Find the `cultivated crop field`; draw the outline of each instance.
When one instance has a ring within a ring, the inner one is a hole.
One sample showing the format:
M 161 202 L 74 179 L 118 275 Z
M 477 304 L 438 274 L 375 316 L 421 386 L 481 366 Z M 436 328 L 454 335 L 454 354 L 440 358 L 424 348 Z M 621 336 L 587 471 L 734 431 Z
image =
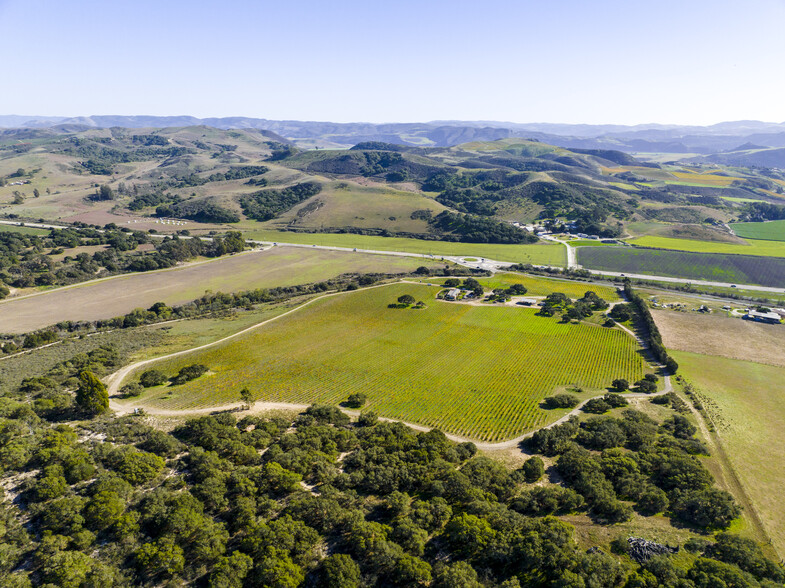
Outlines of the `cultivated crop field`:
M 765 527 L 776 549 L 781 556 L 785 553 L 785 503 L 782 499 L 782 473 L 785 468 L 785 445 L 781 441 L 785 423 L 785 368 L 679 351 L 671 353 L 680 365 L 680 372 L 699 389 L 702 401 L 715 427 L 724 449 Z
M 184 303 L 203 296 L 206 291 L 230 293 L 245 290 L 303 284 L 325 280 L 349 272 L 409 273 L 421 265 L 434 266 L 438 263 L 423 259 L 299 248 L 277 247 L 261 252 L 251 252 L 160 271 L 131 274 L 71 287 L 60 288 L 32 296 L 0 302 L 0 329 L 7 333 L 26 332 L 66 320 L 98 320 L 122 315 L 136 308 L 147 308 L 159 301 L 172 305 Z
M 785 220 L 778 221 L 758 222 L 736 223 L 731 224 L 732 228 L 737 235 L 744 238 L 771 241 L 785 241 Z
M 435 300 L 436 287 L 401 283 L 327 297 L 247 334 L 200 351 L 153 365 L 171 375 L 187 364 L 201 363 L 209 367 L 211 373 L 185 385 L 152 388 L 137 401 L 140 405 L 176 409 L 212 406 L 239 401 L 239 390 L 248 385 L 259 401 L 340 403 L 355 391 L 368 394 L 368 407 L 383 416 L 421 424 L 476 439 L 493 441 L 510 438 L 543 424 L 553 417 L 538 406 L 543 398 L 559 388 L 575 384 L 594 391 L 607 387 L 616 376 L 636 381 L 648 370 L 635 340 L 623 331 L 582 324 L 564 324 L 555 319 L 536 316 L 532 310 L 452 304 Z M 428 305 L 424 310 L 386 308 L 402 294 L 410 294 Z
M 714 253 L 755 256 L 785 257 L 785 242 L 758 240 L 753 240 L 744 244 L 726 243 L 715 241 L 711 241 L 654 236 L 643 236 L 638 238 L 630 239 L 630 243 L 637 246 L 702 253 Z
M 740 178 L 722 175 L 701 173 L 688 171 L 682 172 L 672 171 L 672 175 L 690 185 L 717 187 L 726 187 L 730 185 L 735 181 L 739 180 Z
M 545 265 L 566 266 L 566 255 L 565 248 L 557 243 L 542 241 L 533 244 L 521 245 L 484 244 L 424 240 L 411 238 L 371 236 L 346 233 L 339 234 L 325 233 L 303 233 L 263 230 L 257 222 L 243 221 L 235 226 L 244 231 L 245 238 L 265 241 L 341 247 L 383 251 L 398 251 L 412 253 L 431 254 L 435 256 L 463 256 L 482 257 L 495 260 Z
M 567 280 L 551 279 L 538 276 L 525 275 L 509 272 L 499 272 L 488 278 L 480 278 L 479 282 L 487 289 L 507 287 L 513 284 L 523 284 L 527 289 L 527 296 L 546 296 L 553 292 L 561 292 L 573 299 L 582 297 L 588 290 L 594 291 L 598 296 L 609 302 L 618 301 L 619 297 L 615 288 L 603 285 Z
M 606 247 L 604 248 L 581 248 L 578 252 L 578 263 L 588 269 L 669 276 L 689 279 L 736 283 L 755 284 L 771 287 L 777 287 L 785 284 L 785 259 L 778 259 L 754 256 L 701 253 L 624 247 Z
M 51 232 L 47 229 L 43 229 L 39 228 L 15 225 L 0 224 L 0 232 L 9 232 L 18 233 L 26 235 L 35 235 L 40 236 L 47 235 Z

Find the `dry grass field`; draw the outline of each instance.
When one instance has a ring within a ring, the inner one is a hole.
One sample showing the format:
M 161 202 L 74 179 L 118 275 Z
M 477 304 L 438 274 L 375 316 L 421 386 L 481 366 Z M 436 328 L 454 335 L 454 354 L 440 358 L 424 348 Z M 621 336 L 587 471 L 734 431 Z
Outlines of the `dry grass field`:
M 785 368 L 679 351 L 672 353 L 680 365 L 680 373 L 697 388 L 712 423 L 734 469 L 772 541 L 774 548 L 782 558 L 785 554 L 785 503 L 782 499 L 782 483 L 785 466 L 785 446 L 782 442 L 782 435 L 785 430 Z
M 677 178 L 691 184 L 702 185 L 713 187 L 725 187 L 730 185 L 735 181 L 739 180 L 739 178 L 714 174 L 693 172 L 690 171 L 682 172 L 673 171 L 672 174 Z
M 159 300 L 171 305 L 180 304 L 198 298 L 208 291 L 234 292 L 244 290 L 310 283 L 324 280 L 349 272 L 370 272 L 403 273 L 412 271 L 421 265 L 432 266 L 437 264 L 423 259 L 295 248 L 277 247 L 261 252 L 252 252 L 166 270 L 121 276 L 76 286 L 58 289 L 27 297 L 0 302 L 0 331 L 8 333 L 26 332 L 66 320 L 96 320 L 122 315 L 136 308 L 147 308 Z
M 662 335 L 666 348 L 673 349 L 785 367 L 785 325 L 767 325 L 725 316 L 710 315 L 662 310 L 652 310 L 652 314 Z

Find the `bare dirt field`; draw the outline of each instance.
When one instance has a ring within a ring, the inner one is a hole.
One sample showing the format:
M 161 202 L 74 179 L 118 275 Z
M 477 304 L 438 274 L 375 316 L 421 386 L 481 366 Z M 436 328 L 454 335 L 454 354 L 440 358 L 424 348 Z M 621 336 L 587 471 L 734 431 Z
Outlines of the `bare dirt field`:
M 424 259 L 283 247 L 275 247 L 269 250 L 251 252 L 210 261 L 190 264 L 167 270 L 121 276 L 0 302 L 0 332 L 11 333 L 29 332 L 64 320 L 98 320 L 122 315 L 136 308 L 147 308 L 159 301 L 172 305 L 181 304 L 201 297 L 206 291 L 227 292 L 310 283 L 325 280 L 349 272 L 371 272 L 400 273 L 412 271 L 422 265 L 435 266 Z
M 677 350 L 717 356 L 785 367 L 785 325 L 767 325 L 725 316 L 692 314 L 670 311 L 652 310 L 652 314 L 661 333 L 666 347 Z

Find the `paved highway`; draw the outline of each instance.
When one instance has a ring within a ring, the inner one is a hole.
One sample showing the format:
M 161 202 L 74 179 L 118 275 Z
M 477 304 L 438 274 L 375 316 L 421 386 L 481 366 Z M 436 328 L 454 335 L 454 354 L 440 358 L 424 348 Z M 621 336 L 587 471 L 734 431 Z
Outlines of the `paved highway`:
M 480 257 L 462 256 L 446 256 L 418 253 L 353 248 L 322 245 L 310 245 L 295 243 L 255 240 L 247 241 L 259 245 L 268 245 L 364 253 L 450 261 L 464 266 L 493 272 L 502 271 L 510 267 L 514 263 L 494 260 Z M 785 287 L 771 287 L 669 277 L 665 276 L 616 272 L 595 270 L 588 270 L 594 275 L 601 277 L 628 277 L 638 279 L 699 286 L 705 286 L 729 288 L 733 287 L 739 290 L 752 290 L 780 294 L 785 294 Z M 544 236 L 545 239 L 563 244 L 567 249 L 568 266 L 573 269 L 579 267 L 576 260 L 575 249 L 566 242 L 550 236 Z M 0 221 L 0 224 L 15 225 L 21 225 L 38 228 L 68 228 L 67 226 L 42 223 L 23 223 L 16 221 Z M 168 235 L 158 234 L 150 234 L 155 238 L 163 238 Z M 212 240 L 208 237 L 199 237 L 203 240 Z M 552 266 L 537 266 L 541 267 L 554 267 Z

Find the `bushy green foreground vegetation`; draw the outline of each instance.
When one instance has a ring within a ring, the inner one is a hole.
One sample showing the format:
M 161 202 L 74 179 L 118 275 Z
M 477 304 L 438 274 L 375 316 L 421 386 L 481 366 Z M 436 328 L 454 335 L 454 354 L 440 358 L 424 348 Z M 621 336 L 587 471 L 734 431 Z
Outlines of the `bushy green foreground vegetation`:
M 647 369 L 634 338 L 617 329 L 560 322 L 557 318 L 537 317 L 532 309 L 463 305 L 435 300 L 436 288 L 412 284 L 395 284 L 326 298 L 244 336 L 192 354 L 161 362 L 155 366 L 171 376 L 188 363 L 206 364 L 213 374 L 180 387 L 152 388 L 142 399 L 145 404 L 168 409 L 217 405 L 239 401 L 239 390 L 248 385 L 259 400 L 303 403 L 320 402 L 339 403 L 354 391 L 368 394 L 368 406 L 384 416 L 436 427 L 473 438 L 491 440 L 511 438 L 547 421 L 548 416 L 538 403 L 556 388 L 574 385 L 601 390 L 619 376 L 635 382 Z M 386 308 L 405 293 L 425 303 L 425 309 L 403 311 Z
M 372 412 L 364 412 L 355 424 L 333 407 L 313 406 L 296 418 L 244 416 L 227 413 L 188 420 L 168 433 L 149 427 L 143 416 L 72 421 L 87 415 L 65 390 L 77 374 L 103 373 L 117 361 L 111 349 L 67 361 L 48 374 L 49 383 L 36 376 L 0 402 L 0 446 L 5 494 L 0 509 L 0 582 L 9 587 L 47 585 L 74 588 L 196 584 L 213 587 L 384 586 L 482 587 L 567 586 L 708 588 L 722 585 L 746 588 L 782 586 L 783 569 L 766 559 L 754 542 L 722 532 L 739 513 L 732 497 L 714 487 L 711 476 L 694 455 L 705 451 L 687 420 L 675 413 L 658 422 L 632 409 L 617 417 L 595 417 L 536 434 L 530 448 L 547 456 L 559 455 L 555 467 L 565 484 L 543 483 L 543 460 L 534 456 L 515 472 L 477 453 L 473 443 L 451 443 L 438 430 L 419 434 L 398 423 L 379 423 Z M 600 525 L 661 512 L 691 529 L 679 557 L 657 556 L 639 566 L 624 554 L 627 537 L 620 533 L 611 545 L 612 555 L 601 549 L 586 553 L 575 543 L 574 530 L 560 515 L 586 512 Z M 63 402 L 55 408 L 44 400 L 58 388 Z

